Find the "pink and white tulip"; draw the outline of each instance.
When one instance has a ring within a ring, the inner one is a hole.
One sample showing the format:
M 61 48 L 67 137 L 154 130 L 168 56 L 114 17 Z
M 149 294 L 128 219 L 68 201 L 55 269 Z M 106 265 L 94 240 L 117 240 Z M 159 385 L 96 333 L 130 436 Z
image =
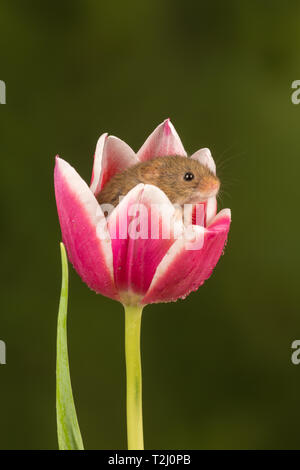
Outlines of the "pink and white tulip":
M 164 238 L 161 234 L 168 220 L 175 219 L 175 209 L 163 191 L 154 186 L 140 184 L 131 190 L 106 219 L 96 197 L 107 182 L 113 175 L 139 162 L 160 156 L 177 155 L 187 158 L 187 154 L 179 137 L 170 121 L 165 119 L 152 133 L 136 154 L 125 142 L 115 137 L 103 134 L 98 141 L 95 154 L 91 185 L 87 185 L 75 170 L 65 161 L 57 157 L 55 169 L 55 194 L 63 241 L 66 247 L 69 259 L 84 282 L 95 291 L 125 304 L 134 304 L 145 305 L 150 303 L 174 301 L 187 296 L 191 291 L 195 291 L 209 278 L 223 251 L 230 225 L 231 217 L 229 209 L 224 209 L 217 214 L 216 197 L 209 198 L 204 205 L 205 214 L 203 226 L 193 225 L 193 243 L 200 241 L 198 249 L 187 249 L 186 237 L 178 237 L 171 231 L 169 238 Z M 136 207 L 150 209 L 145 212 L 141 211 L 140 216 L 145 224 L 150 227 L 149 213 L 160 229 L 158 237 L 122 237 L 118 235 L 121 222 L 130 225 L 130 215 L 136 212 Z M 209 149 L 201 149 L 191 156 L 209 167 L 213 172 L 217 171 Z M 180 230 L 184 232 L 185 228 L 181 222 Z

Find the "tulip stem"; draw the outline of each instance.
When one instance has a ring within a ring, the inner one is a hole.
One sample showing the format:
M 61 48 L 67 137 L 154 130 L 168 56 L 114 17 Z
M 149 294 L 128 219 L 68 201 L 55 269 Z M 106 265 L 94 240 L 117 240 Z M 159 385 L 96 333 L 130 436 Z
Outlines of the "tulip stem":
M 127 430 L 128 450 L 144 450 L 143 435 L 142 402 L 142 377 L 141 368 L 140 345 L 140 336 L 142 312 L 143 308 L 139 306 L 124 306 L 125 314 L 125 346 L 126 368 L 126 372 L 127 392 L 126 396 L 127 416 Z

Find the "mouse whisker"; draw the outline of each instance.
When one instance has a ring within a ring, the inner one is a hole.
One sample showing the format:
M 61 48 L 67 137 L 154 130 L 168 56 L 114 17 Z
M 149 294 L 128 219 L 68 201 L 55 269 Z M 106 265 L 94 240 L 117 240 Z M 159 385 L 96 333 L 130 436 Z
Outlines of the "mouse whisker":
M 229 198 L 230 199 L 232 198 L 231 194 L 229 192 L 224 190 L 220 190 L 218 196 L 223 204 L 224 200 L 223 202 L 223 196 L 225 196 Z

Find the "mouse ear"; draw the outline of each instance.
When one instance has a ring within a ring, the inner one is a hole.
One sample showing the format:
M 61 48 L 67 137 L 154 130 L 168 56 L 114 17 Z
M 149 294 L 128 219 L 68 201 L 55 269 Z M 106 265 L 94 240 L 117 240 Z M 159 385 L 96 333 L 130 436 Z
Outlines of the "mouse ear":
M 159 161 L 156 161 L 155 164 L 149 165 L 141 166 L 139 170 L 140 176 L 143 182 L 153 184 L 154 181 L 159 177 L 161 173 L 160 166 L 161 166 Z
M 189 157 L 198 161 L 202 164 L 206 166 L 215 174 L 216 174 L 216 165 L 209 149 L 207 148 L 202 148 Z

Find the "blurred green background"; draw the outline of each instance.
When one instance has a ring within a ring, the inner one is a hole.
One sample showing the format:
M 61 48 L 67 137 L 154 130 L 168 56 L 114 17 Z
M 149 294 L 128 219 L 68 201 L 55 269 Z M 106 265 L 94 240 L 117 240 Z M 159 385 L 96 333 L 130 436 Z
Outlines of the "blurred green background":
M 93 153 L 98 136 L 106 131 L 127 141 L 135 150 L 164 118 L 170 117 L 189 153 L 208 145 L 216 159 L 224 190 L 219 207 L 231 207 L 233 220 L 227 249 L 209 282 L 182 302 L 149 306 L 144 311 L 142 330 L 143 389 L 145 446 L 149 449 L 207 449 L 300 448 L 300 368 L 291 363 L 291 342 L 300 338 L 299 239 L 298 207 L 300 163 L 300 107 L 291 103 L 291 82 L 300 78 L 299 30 L 300 2 L 265 0 L 197 1 L 104 1 L 88 0 L 14 1 L 2 0 L 0 10 L 0 78 L 7 84 L 7 104 L 0 106 L 1 204 L 1 295 L 0 338 L 7 343 L 7 364 L 0 366 L 0 448 L 5 449 L 57 449 L 55 410 L 55 356 L 57 311 L 61 279 L 59 246 L 60 234 L 53 189 L 54 156 L 58 154 L 72 164 L 89 183 Z M 69 312 L 69 346 L 73 387 L 81 430 L 87 449 L 126 449 L 125 402 L 124 317 L 121 305 L 91 292 L 71 268 Z

